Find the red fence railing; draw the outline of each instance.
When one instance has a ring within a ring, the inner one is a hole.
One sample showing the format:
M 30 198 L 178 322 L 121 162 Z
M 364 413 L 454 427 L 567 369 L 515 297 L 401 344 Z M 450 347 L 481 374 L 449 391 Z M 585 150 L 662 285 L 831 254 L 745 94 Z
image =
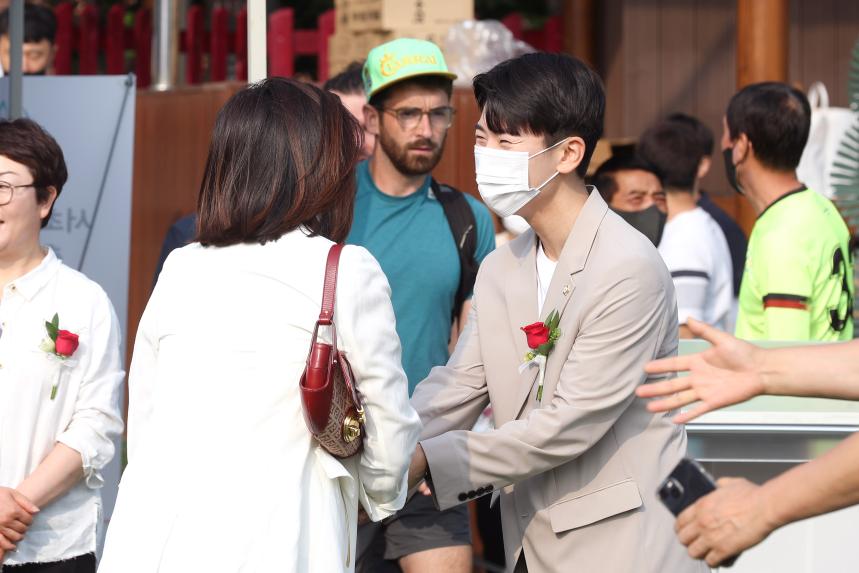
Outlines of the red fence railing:
M 57 22 L 55 70 L 58 75 L 78 74 L 87 75 L 100 73 L 121 74 L 132 70 L 136 73 L 138 87 L 145 88 L 151 85 L 152 13 L 144 8 L 135 12 L 129 26 L 124 8 L 120 5 L 109 7 L 102 24 L 97 8 L 87 3 L 76 13 L 72 2 L 65 0 L 55 7 Z M 208 81 L 225 81 L 230 75 L 241 82 L 247 79 L 247 12 L 244 8 L 233 14 L 223 7 L 211 9 L 207 28 L 205 11 L 200 5 L 191 5 L 186 14 L 186 29 L 180 33 L 180 51 L 185 54 L 185 82 L 192 85 Z M 327 11 L 318 18 L 316 30 L 296 29 L 293 9 L 286 8 L 270 13 L 268 20 L 268 49 L 269 71 L 270 75 L 291 76 L 295 73 L 295 58 L 301 56 L 315 56 L 317 60 L 317 81 L 326 81 L 328 74 L 328 38 L 334 34 L 336 18 L 334 10 Z M 521 14 L 512 14 L 502 21 L 517 37 L 542 50 L 559 52 L 562 48 L 562 27 L 560 17 L 550 18 L 541 30 L 524 30 Z M 233 75 L 228 72 L 231 55 L 234 67 Z M 129 55 L 133 60 L 133 67 L 129 61 Z

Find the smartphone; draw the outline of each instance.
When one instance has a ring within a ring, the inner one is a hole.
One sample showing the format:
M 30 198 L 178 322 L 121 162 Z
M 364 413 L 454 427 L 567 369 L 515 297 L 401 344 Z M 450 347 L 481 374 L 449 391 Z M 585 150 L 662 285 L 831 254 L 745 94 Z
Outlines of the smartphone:
M 694 503 L 700 498 L 712 492 L 716 489 L 715 479 L 696 461 L 685 457 L 677 465 L 668 477 L 663 482 L 657 492 L 660 499 L 673 515 L 678 516 L 681 512 Z M 740 555 L 735 555 L 722 561 L 717 567 L 731 567 Z

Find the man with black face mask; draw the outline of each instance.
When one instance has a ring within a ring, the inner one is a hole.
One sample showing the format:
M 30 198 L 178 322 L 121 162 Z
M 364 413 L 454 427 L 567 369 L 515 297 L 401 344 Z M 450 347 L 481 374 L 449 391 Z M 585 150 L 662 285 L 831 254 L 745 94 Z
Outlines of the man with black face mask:
M 851 339 L 853 334 L 852 312 L 854 292 L 849 230 L 831 201 L 807 188 L 797 179 L 796 170 L 808 136 L 810 124 L 810 107 L 804 93 L 784 83 L 767 82 L 747 86 L 734 95 L 729 104 L 723 124 L 722 147 L 728 178 L 734 188 L 748 199 L 758 216 L 749 241 L 746 270 L 741 286 L 736 334 L 739 338 L 760 339 L 836 341 Z
M 660 180 L 653 167 L 631 153 L 621 153 L 612 156 L 599 167 L 590 181 L 596 187 L 611 209 L 623 218 L 629 224 L 647 237 L 654 245 L 658 245 L 666 222 L 666 213 L 665 196 Z
M 26 75 L 43 75 L 53 73 L 53 65 L 56 49 L 54 42 L 56 33 L 56 19 L 52 10 L 44 6 L 25 3 L 24 10 L 24 33 L 22 63 L 22 72 Z M 8 72 L 11 66 L 10 61 L 9 17 L 8 9 L 0 12 L 0 62 L 4 71 Z

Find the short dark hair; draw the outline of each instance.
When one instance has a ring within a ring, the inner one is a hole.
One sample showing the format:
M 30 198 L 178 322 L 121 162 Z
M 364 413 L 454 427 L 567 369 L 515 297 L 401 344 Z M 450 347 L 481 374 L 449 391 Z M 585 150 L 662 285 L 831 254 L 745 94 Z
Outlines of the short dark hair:
M 742 133 L 746 134 L 753 147 L 755 155 L 762 164 L 778 171 L 791 171 L 797 167 L 808 139 L 811 111 L 807 98 L 801 91 L 787 84 L 779 82 L 764 82 L 749 85 L 738 92 L 731 98 L 726 114 L 726 118 L 731 140 L 736 140 Z
M 57 25 L 56 18 L 53 11 L 48 7 L 28 2 L 24 4 L 24 37 L 23 41 L 26 43 L 34 43 L 46 40 L 53 44 L 55 40 Z M 8 35 L 9 31 L 9 10 L 7 9 L 0 12 L 0 36 Z
M 696 117 L 681 112 L 677 112 L 669 115 L 666 119 L 669 121 L 676 121 L 687 124 L 695 130 L 698 141 L 698 144 L 703 151 L 702 157 L 709 157 L 713 154 L 714 148 L 714 133 L 710 128 Z
M 27 167 L 33 178 L 33 186 L 36 191 L 36 197 L 39 203 L 45 203 L 50 197 L 49 187 L 55 187 L 58 198 L 68 178 L 68 174 L 63 152 L 56 140 L 38 124 L 30 119 L 22 118 L 12 121 L 0 120 L 0 154 Z M 46 227 L 52 215 L 53 205 L 45 218 L 41 220 L 41 228 Z
M 417 87 L 430 90 L 443 90 L 450 99 L 453 89 L 453 81 L 446 77 L 438 75 L 421 75 L 405 79 L 378 91 L 370 97 L 368 104 L 377 109 L 382 109 L 396 91 L 408 87 Z
M 568 137 L 577 135 L 584 140 L 586 147 L 584 158 L 576 170 L 583 179 L 597 143 L 602 134 L 605 105 L 605 96 L 601 78 L 579 59 L 567 55 L 536 52 L 523 55 L 498 64 L 488 72 L 477 75 L 473 81 L 473 89 L 480 109 L 485 115 L 488 128 L 493 132 L 517 135 L 524 132 L 543 137 L 548 146 Z
M 637 151 L 644 160 L 653 165 L 666 191 L 673 190 L 691 191 L 694 187 L 700 162 L 704 152 L 694 127 L 685 122 L 662 120 L 645 131 L 638 142 Z
M 204 245 L 225 246 L 240 243 L 266 243 L 300 227 L 306 229 L 309 235 L 320 235 L 336 242 L 344 241 L 351 226 L 355 196 L 354 171 L 363 137 L 361 128 L 336 95 L 309 84 L 285 78 L 276 77 L 263 80 L 244 89 L 233 96 L 219 112 L 214 129 L 198 201 L 198 240 Z
M 349 94 L 364 95 L 363 72 L 364 62 L 356 61 L 352 61 L 346 68 L 336 75 L 328 79 L 324 84 L 323 89 L 327 91 L 335 91 L 344 94 Z
M 616 174 L 622 171 L 628 171 L 639 170 L 651 173 L 658 178 L 658 174 L 652 166 L 635 154 L 622 153 L 614 155 L 600 165 L 591 178 L 591 184 L 595 186 L 606 202 L 609 203 L 617 191 L 619 187 L 615 178 Z

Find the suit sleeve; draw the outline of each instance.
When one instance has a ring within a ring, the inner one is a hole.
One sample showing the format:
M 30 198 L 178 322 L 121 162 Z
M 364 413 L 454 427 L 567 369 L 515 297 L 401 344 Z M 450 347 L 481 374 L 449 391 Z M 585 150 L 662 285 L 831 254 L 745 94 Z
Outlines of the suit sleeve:
M 477 491 L 479 495 L 523 480 L 561 465 L 585 453 L 604 436 L 633 401 L 635 388 L 645 380 L 643 365 L 656 356 L 662 344 L 665 330 L 676 323 L 673 290 L 667 278 L 660 280 L 656 270 L 645 268 L 650 261 L 643 261 L 643 265 L 615 283 L 593 303 L 593 309 L 586 317 L 567 358 L 551 402 L 533 411 L 525 418 L 512 421 L 483 434 L 466 431 L 449 432 L 421 442 L 429 464 L 439 509 L 446 509 L 466 500 L 465 492 Z
M 422 439 L 440 435 L 451 430 L 470 429 L 488 403 L 488 397 L 479 338 L 477 308 L 479 297 L 474 298 L 465 326 L 459 337 L 454 351 L 446 365 L 433 368 L 427 378 L 418 384 L 412 396 L 412 405 L 418 413 L 423 424 Z M 479 292 L 480 272 L 475 285 Z

